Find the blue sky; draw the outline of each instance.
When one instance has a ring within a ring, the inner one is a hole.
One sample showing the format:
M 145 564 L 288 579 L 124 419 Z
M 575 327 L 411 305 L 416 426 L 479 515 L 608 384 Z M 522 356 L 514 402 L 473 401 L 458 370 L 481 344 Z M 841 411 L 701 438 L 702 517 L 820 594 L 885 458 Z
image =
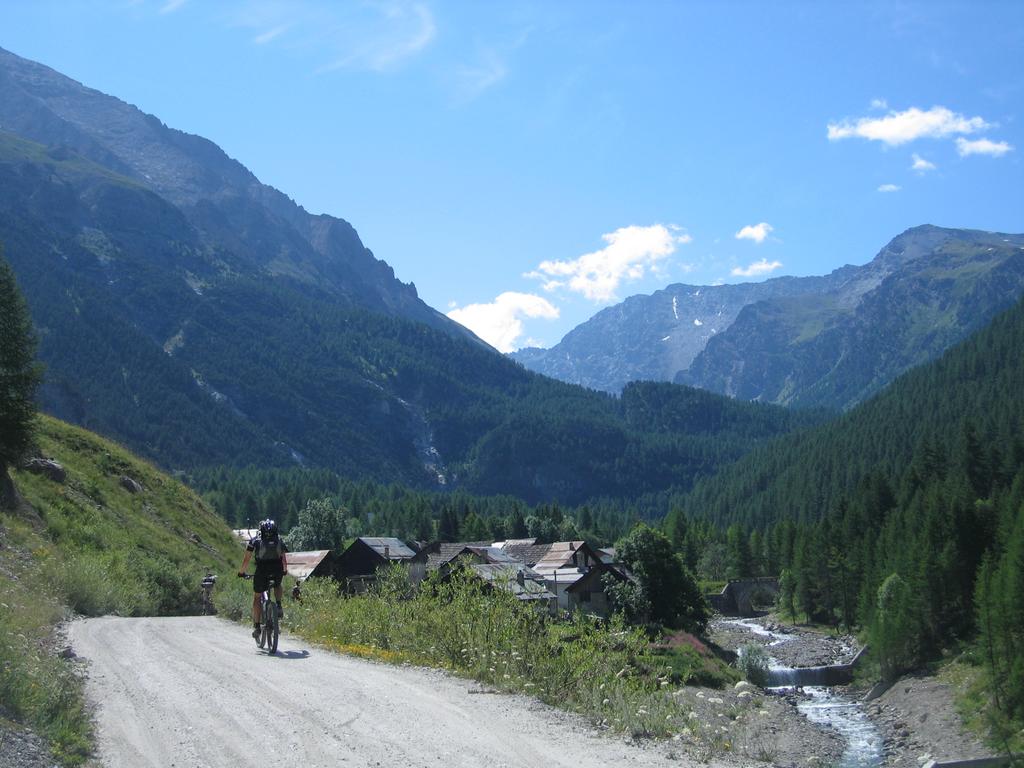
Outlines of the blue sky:
M 598 310 L 632 294 L 652 292 L 674 282 L 706 284 L 825 273 L 846 263 L 865 264 L 892 236 L 920 223 L 1024 233 L 1024 3 L 695 2 L 319 2 L 315 0 L 96 0 L 92 2 L 0 2 L 0 45 L 138 106 L 176 128 L 205 136 L 312 212 L 337 215 L 353 223 L 365 243 L 430 304 L 457 317 L 504 351 L 531 343 L 549 346 Z

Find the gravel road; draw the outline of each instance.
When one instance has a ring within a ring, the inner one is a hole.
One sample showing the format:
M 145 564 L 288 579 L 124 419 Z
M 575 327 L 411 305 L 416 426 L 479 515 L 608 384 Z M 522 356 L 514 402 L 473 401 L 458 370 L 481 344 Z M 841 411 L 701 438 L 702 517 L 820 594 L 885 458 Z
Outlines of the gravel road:
M 598 733 L 581 720 L 525 697 L 474 693 L 480 686 L 437 671 L 377 664 L 334 654 L 283 634 L 278 656 L 272 658 L 257 649 L 246 628 L 212 617 L 152 618 L 136 619 L 107 617 L 73 622 L 68 632 L 75 652 L 87 662 L 87 695 L 96 715 L 100 761 L 104 767 L 212 768 L 255 764 L 291 764 L 304 768 L 395 765 L 443 767 L 543 765 L 547 768 L 615 765 L 628 766 L 686 766 L 666 743 L 639 747 Z

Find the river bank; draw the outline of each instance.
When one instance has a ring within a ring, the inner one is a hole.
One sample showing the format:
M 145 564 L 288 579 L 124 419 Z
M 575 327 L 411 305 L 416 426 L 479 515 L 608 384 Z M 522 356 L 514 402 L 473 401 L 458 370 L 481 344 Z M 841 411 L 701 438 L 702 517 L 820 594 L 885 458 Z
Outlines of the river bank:
M 854 686 L 839 686 L 831 689 L 849 701 L 859 703 L 859 708 L 881 736 L 883 743 L 881 765 L 887 768 L 918 768 L 930 759 L 942 761 L 983 757 L 992 753 L 979 739 L 965 729 L 955 707 L 955 690 L 934 675 L 916 674 L 905 676 L 873 702 L 862 702 L 867 690 Z M 709 637 L 721 647 L 732 650 L 753 643 L 765 646 L 778 663 L 790 667 L 806 667 L 849 663 L 860 649 L 855 637 L 847 635 L 837 635 L 784 624 L 775 617 L 767 616 L 755 621 L 766 633 L 760 634 L 725 620 L 718 620 L 712 623 Z M 796 707 L 808 695 L 793 693 Z M 785 642 L 775 642 L 779 636 L 785 636 Z

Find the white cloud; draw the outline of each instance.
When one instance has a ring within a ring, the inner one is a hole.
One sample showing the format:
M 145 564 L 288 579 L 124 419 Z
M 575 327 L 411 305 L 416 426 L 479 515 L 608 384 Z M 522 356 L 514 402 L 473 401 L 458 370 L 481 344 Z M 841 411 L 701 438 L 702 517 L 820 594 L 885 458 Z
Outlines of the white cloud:
M 457 89 L 457 97 L 464 101 L 471 101 L 504 79 L 508 72 L 508 66 L 495 50 L 488 50 L 481 53 L 480 61 L 477 65 L 461 67 L 456 73 Z
M 872 100 L 870 105 L 871 109 L 882 110 L 888 109 L 888 105 L 885 99 L 876 99 L 878 98 Z
M 266 31 L 253 38 L 253 43 L 259 45 L 263 45 L 277 38 L 287 30 L 289 26 L 288 24 L 283 24 Z
M 516 348 L 515 341 L 524 334 L 522 318 L 558 319 L 560 310 L 545 299 L 537 295 L 514 292 L 504 292 L 491 303 L 485 304 L 471 304 L 461 308 L 454 309 L 447 313 L 448 317 L 470 329 L 482 339 L 502 352 L 511 352 Z
M 1013 147 L 1005 141 L 997 142 L 982 138 L 977 140 L 968 140 L 961 137 L 957 139 L 956 143 L 958 152 L 961 157 L 978 154 L 999 157 L 1013 150 Z
M 863 117 L 853 121 L 848 120 L 828 124 L 828 140 L 833 141 L 849 138 L 863 138 L 868 140 L 879 141 L 891 146 L 896 146 L 922 138 L 944 138 L 959 134 L 969 134 L 988 129 L 992 126 L 980 117 L 967 117 L 940 106 L 936 106 L 926 111 L 913 107 L 902 112 L 891 111 L 883 118 Z
M 159 10 L 159 14 L 167 14 L 175 12 L 185 5 L 188 0 L 168 0 Z
M 781 262 L 777 261 L 769 262 L 765 259 L 760 259 L 762 260 L 749 264 L 746 268 L 736 267 L 731 270 L 732 276 L 751 277 L 764 275 L 784 266 Z
M 383 18 L 371 27 L 349 30 L 342 25 L 337 31 L 348 48 L 344 54 L 318 71 L 323 72 L 341 69 L 365 69 L 380 71 L 392 69 L 406 59 L 413 57 L 429 46 L 436 36 L 437 29 L 430 9 L 422 3 L 404 4 L 395 2 L 369 6 L 381 10 Z
M 252 43 L 262 45 L 276 41 L 287 31 L 288 48 L 314 57 L 324 63 L 315 71 L 321 73 L 342 69 L 349 70 L 392 71 L 430 46 L 439 34 L 434 17 L 427 4 L 418 0 L 372 0 L 344 3 L 328 0 L 224 0 L 208 7 L 228 7 L 228 11 L 219 11 L 212 17 L 231 27 L 252 30 Z M 181 3 L 187 0 L 169 0 L 168 4 Z
M 887 193 L 898 192 L 901 188 L 900 186 L 895 184 L 888 183 L 880 185 L 877 189 L 878 192 Z
M 912 164 L 911 169 L 922 174 L 928 171 L 935 170 L 937 166 L 933 163 L 923 158 L 915 152 L 912 156 L 913 163 Z
M 743 227 L 740 231 L 735 234 L 735 239 L 746 239 L 751 240 L 759 244 L 763 243 L 769 233 L 773 231 L 773 227 L 765 221 L 755 225 L 748 225 Z
M 606 301 L 615 299 L 617 290 L 622 282 L 642 278 L 648 269 L 655 270 L 661 265 L 657 263 L 674 253 L 678 245 L 690 242 L 692 238 L 675 226 L 654 225 L 624 227 L 601 237 L 608 245 L 601 250 L 586 254 L 572 261 L 544 261 L 533 272 L 525 273 L 525 277 L 546 280 L 545 286 L 561 287 L 562 282 L 551 278 L 568 278 L 565 287 L 584 296 L 591 301 Z

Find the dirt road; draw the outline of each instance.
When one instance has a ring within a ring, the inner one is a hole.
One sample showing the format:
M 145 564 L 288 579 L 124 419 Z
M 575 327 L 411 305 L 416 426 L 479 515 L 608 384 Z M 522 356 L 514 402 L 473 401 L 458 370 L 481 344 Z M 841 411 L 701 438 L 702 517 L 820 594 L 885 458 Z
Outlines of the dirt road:
M 480 686 L 435 671 L 387 666 L 332 654 L 288 635 L 282 636 L 278 657 L 258 651 L 246 628 L 210 617 L 128 619 L 111 617 L 73 622 L 69 631 L 73 650 L 88 662 L 87 696 L 96 710 L 100 763 L 108 768 L 152 766 L 182 768 L 213 768 L 248 765 L 361 766 L 546 766 L 684 766 L 666 743 L 637 748 L 616 738 L 598 734 L 579 720 L 525 697 L 469 693 Z

